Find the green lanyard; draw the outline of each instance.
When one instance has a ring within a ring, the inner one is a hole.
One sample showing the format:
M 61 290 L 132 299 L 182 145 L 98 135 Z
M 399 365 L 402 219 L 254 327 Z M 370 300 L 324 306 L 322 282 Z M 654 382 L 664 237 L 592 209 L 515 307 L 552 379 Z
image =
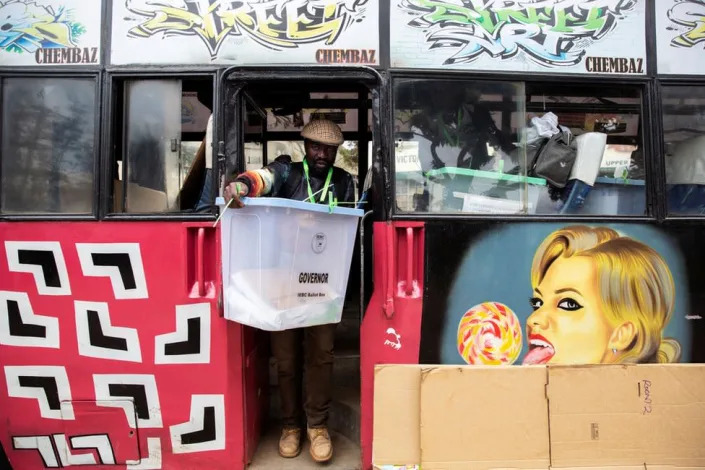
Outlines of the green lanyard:
M 319 202 L 324 203 L 327 195 L 329 197 L 329 204 L 334 205 L 333 199 L 334 199 L 332 191 L 329 195 L 329 185 L 332 178 L 333 168 L 331 167 L 328 172 Z M 309 196 L 308 200 L 315 203 L 314 194 L 310 184 L 308 163 L 304 157 L 303 164 L 304 170 L 307 186 Z

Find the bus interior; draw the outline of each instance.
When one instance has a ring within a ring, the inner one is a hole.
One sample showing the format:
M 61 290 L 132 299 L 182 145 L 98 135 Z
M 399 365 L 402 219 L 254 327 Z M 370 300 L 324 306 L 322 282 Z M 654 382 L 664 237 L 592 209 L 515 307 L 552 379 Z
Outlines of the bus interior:
M 395 191 L 397 213 L 514 214 L 549 215 L 571 213 L 577 215 L 623 215 L 644 216 L 646 212 L 644 137 L 642 126 L 643 88 L 638 85 L 610 86 L 573 83 L 569 85 L 545 81 L 527 82 L 451 79 L 400 79 L 394 80 Z M 561 191 L 532 174 L 532 165 L 540 146 L 534 122 L 547 126 L 551 118 L 560 129 L 569 131 L 576 147 L 588 133 L 598 140 L 597 146 L 588 140 L 580 150 L 586 148 L 594 183 L 588 196 L 579 204 L 572 204 L 570 190 Z

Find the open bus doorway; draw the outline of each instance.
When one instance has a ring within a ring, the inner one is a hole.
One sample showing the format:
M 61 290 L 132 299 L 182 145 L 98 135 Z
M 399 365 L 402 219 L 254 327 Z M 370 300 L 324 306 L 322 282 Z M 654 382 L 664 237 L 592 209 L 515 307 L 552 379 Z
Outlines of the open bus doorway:
M 357 80 L 298 80 L 274 81 L 264 78 L 260 80 L 237 81 L 226 85 L 237 99 L 227 99 L 224 111 L 225 152 L 228 159 L 227 175 L 260 168 L 277 159 L 290 159 L 294 162 L 301 161 L 305 154 L 301 130 L 312 119 L 327 119 L 336 123 L 343 132 L 344 142 L 338 149 L 335 164 L 352 175 L 355 183 L 355 199 L 359 201 L 369 169 L 369 162 L 373 130 L 372 107 L 372 89 Z M 362 251 L 358 239 L 354 250 L 342 320 L 336 327 L 331 402 L 328 425 L 333 445 L 333 458 L 326 468 L 337 469 L 360 469 L 360 385 L 361 261 Z M 245 385 L 246 453 L 250 469 L 293 468 L 297 469 L 318 468 L 309 453 L 305 429 L 301 435 L 302 449 L 297 458 L 283 459 L 278 452 L 278 443 L 281 431 L 277 364 L 272 354 L 269 332 L 245 327 L 243 342 L 244 374 Z

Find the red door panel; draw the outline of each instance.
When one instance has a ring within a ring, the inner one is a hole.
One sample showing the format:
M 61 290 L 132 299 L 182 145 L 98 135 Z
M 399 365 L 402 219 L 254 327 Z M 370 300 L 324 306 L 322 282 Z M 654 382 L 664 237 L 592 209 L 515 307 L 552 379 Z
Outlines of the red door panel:
M 219 310 L 219 233 L 208 223 L 120 222 L 17 222 L 0 224 L 3 245 L 0 249 L 0 415 L 3 423 L 0 439 L 14 468 L 31 469 L 59 466 L 70 454 L 83 463 L 112 451 L 116 464 L 108 468 L 126 468 L 122 463 L 141 457 L 141 468 L 243 468 L 244 460 L 241 327 L 222 319 Z M 132 403 L 132 418 L 127 406 L 96 406 L 108 402 Z
M 376 364 L 418 364 L 423 298 L 424 276 L 424 225 L 418 222 L 379 222 L 374 224 L 373 245 L 374 260 L 373 273 L 375 289 L 365 314 L 361 329 L 361 376 L 361 438 L 363 469 L 371 469 L 372 455 L 372 420 L 374 393 L 374 368 Z

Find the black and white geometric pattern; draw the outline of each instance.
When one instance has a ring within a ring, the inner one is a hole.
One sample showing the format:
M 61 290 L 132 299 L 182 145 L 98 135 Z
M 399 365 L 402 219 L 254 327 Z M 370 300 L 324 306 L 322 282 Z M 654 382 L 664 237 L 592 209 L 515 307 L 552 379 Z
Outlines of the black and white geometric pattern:
M 157 437 L 147 437 L 147 444 L 149 456 L 148 458 L 143 458 L 139 464 L 128 465 L 125 467 L 129 470 L 160 470 L 162 467 L 162 457 L 161 440 Z
M 75 301 L 75 315 L 79 355 L 84 356 L 134 362 L 141 362 L 141 351 L 137 329 L 131 328 L 112 326 L 107 302 L 97 302 Z
M 148 294 L 146 281 L 139 244 L 135 243 L 77 243 L 76 247 L 84 276 L 105 277 L 110 277 L 115 299 L 139 299 L 148 298 Z
M 181 424 L 171 426 L 170 431 L 172 446 L 172 452 L 176 454 L 217 450 L 225 449 L 225 420 L 224 395 L 192 395 L 189 421 Z
M 73 449 L 96 449 L 100 463 L 103 465 L 115 465 L 116 463 L 112 446 L 108 434 L 95 434 L 97 435 L 73 436 L 69 437 L 70 444 Z
M 93 378 L 95 390 L 96 404 L 100 406 L 119 407 L 124 409 L 130 428 L 159 428 L 163 426 L 162 421 L 161 410 L 156 381 L 154 375 L 124 374 L 94 374 Z M 119 400 L 123 398 L 129 398 L 133 401 Z
M 33 274 L 38 293 L 42 295 L 70 295 L 71 291 L 68 274 L 62 250 L 59 242 L 51 242 L 5 241 L 5 247 L 9 269 L 13 272 L 23 272 Z
M 54 434 L 53 437 L 59 457 L 62 466 L 66 467 L 73 465 L 79 466 L 80 465 L 96 465 L 96 460 L 92 453 L 75 454 L 71 452 L 65 434 Z
M 13 449 L 20 450 L 30 450 L 30 449 L 38 451 L 45 468 L 60 468 L 61 466 L 58 461 L 56 455 L 50 436 L 43 436 L 14 436 L 12 439 Z
M 176 305 L 176 332 L 155 336 L 155 364 L 187 364 L 210 363 L 211 313 L 210 303 L 201 303 L 197 304 Z
M 34 314 L 28 294 L 23 292 L 0 291 L 0 344 L 11 346 L 59 348 L 60 344 L 59 325 L 58 318 Z
M 41 418 L 74 420 L 74 413 L 71 404 L 71 391 L 70 386 L 65 368 L 60 366 L 4 366 L 8 392 L 9 397 L 37 399 Z

